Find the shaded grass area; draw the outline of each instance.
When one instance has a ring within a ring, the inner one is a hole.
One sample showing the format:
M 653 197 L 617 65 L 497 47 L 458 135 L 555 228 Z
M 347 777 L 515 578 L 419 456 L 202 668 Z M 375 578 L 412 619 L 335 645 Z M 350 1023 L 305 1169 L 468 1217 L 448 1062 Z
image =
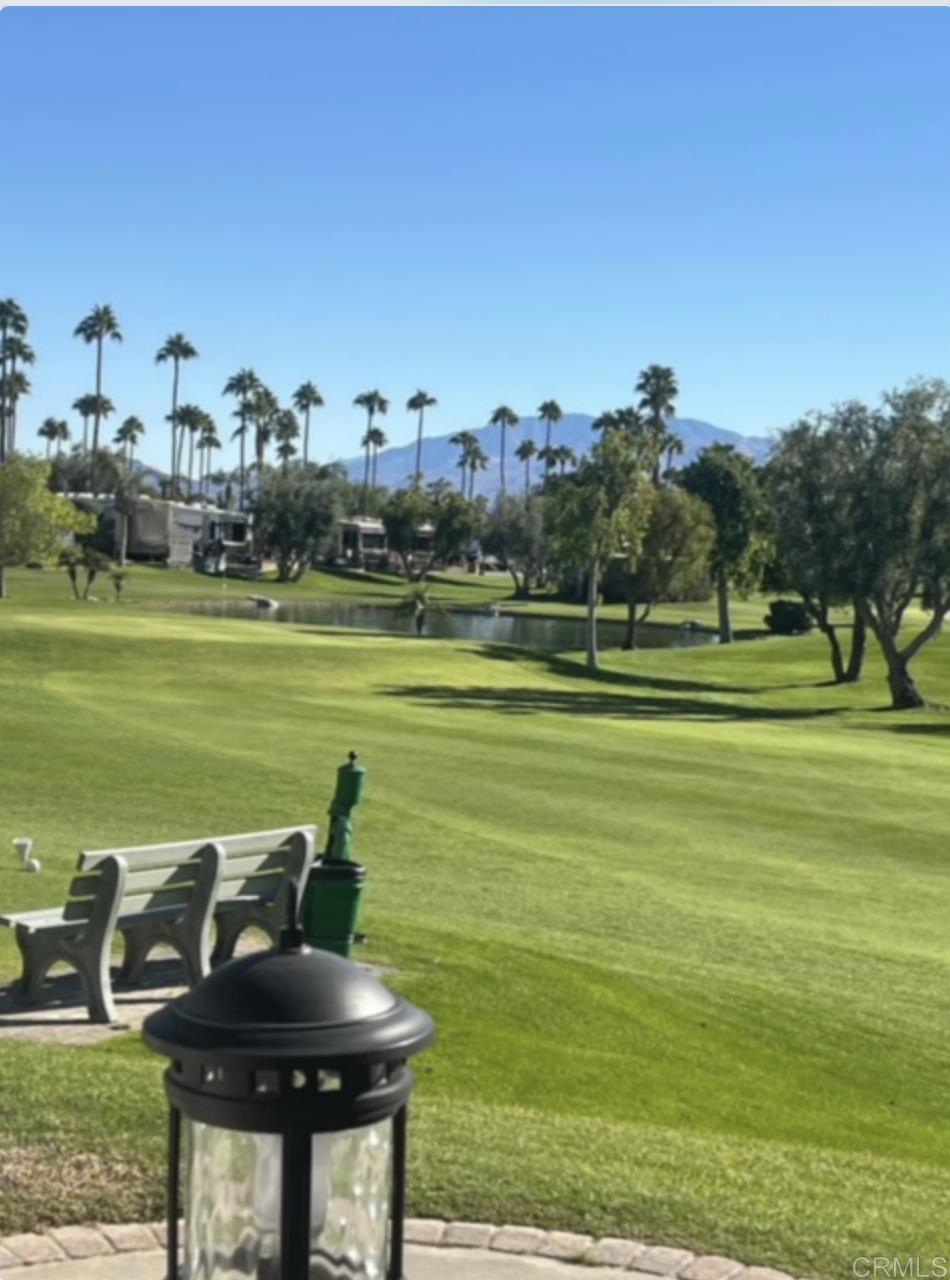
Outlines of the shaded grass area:
M 943 1099 L 950 1060 L 950 950 L 946 936 L 948 715 L 890 713 L 877 662 L 857 689 L 825 686 L 827 657 L 819 638 L 611 656 L 601 677 L 590 681 L 574 658 L 506 649 L 93 607 L 18 605 L 16 593 L 0 610 L 1 850 L 14 834 L 34 833 L 46 870 L 37 878 L 16 871 L 12 851 L 0 870 L 0 906 L 46 905 L 63 894 L 78 848 L 323 819 L 336 765 L 356 745 L 370 770 L 367 801 L 358 815 L 357 849 L 368 864 L 367 957 L 396 966 L 395 984 L 437 1016 L 440 1042 L 420 1062 L 412 1188 L 413 1211 L 627 1234 L 721 1252 L 810 1274 L 848 1275 L 851 1255 L 945 1252 L 950 1154 Z M 132 1039 L 95 1050 L 0 1044 L 0 1135 L 10 1163 L 0 1197 L 2 1229 L 48 1220 L 53 1202 L 34 1153 L 90 1162 L 67 1211 L 76 1218 L 154 1215 L 160 1206 L 163 1126 L 158 1065 Z M 940 643 L 921 658 L 921 684 L 933 698 L 950 702 L 950 663 Z M 9 939 L 0 936 L 0 974 L 14 969 Z

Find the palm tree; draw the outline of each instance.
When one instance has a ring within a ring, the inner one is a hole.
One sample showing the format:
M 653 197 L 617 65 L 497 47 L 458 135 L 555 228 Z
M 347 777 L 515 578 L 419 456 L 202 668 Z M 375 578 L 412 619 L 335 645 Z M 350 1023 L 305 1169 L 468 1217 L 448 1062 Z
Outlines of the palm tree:
M 249 410 L 249 416 L 255 427 L 255 455 L 258 485 L 265 465 L 266 448 L 272 436 L 276 417 L 280 410 L 276 395 L 267 387 L 261 383 L 252 395 Z
M 418 412 L 418 421 L 414 478 L 414 482 L 417 487 L 422 484 L 422 468 L 421 464 L 424 423 L 424 414 L 426 409 L 437 405 L 437 399 L 420 388 L 406 403 L 406 409 L 410 412 Z
M 370 451 L 372 443 L 370 434 L 373 428 L 373 419 L 376 414 L 385 415 L 388 410 L 389 402 L 379 391 L 374 389 L 356 396 L 353 402 L 354 406 L 365 408 L 367 415 L 367 428 L 361 444 L 366 449 L 364 474 L 362 508 L 364 517 L 367 513 L 367 505 L 369 485 L 370 465 Z
M 11 336 L 22 337 L 28 332 L 29 322 L 25 312 L 13 298 L 0 301 L 0 464 L 6 460 L 7 446 L 7 425 L 8 407 L 6 395 L 7 357 L 8 343 Z
M 138 417 L 130 416 L 125 419 L 118 429 L 113 441 L 122 447 L 125 455 L 126 468 L 130 473 L 135 449 L 140 438 L 145 432 L 145 426 Z
M 652 478 L 655 485 L 659 484 L 660 458 L 671 437 L 665 421 L 675 413 L 675 400 L 679 392 L 674 370 L 670 367 L 652 364 L 640 373 L 635 389 L 641 395 L 640 408 L 648 411 L 648 425 L 655 453 Z
M 556 465 L 558 458 L 557 447 L 553 446 L 545 446 L 538 451 L 538 458 L 544 464 L 545 470 L 545 478 L 546 480 L 552 467 Z
M 239 500 L 239 510 L 244 508 L 246 482 L 245 448 L 251 396 L 261 385 L 260 380 L 252 369 L 241 369 L 229 379 L 221 394 L 237 396 L 238 400 L 238 408 L 233 416 L 238 417 L 240 425 L 231 436 L 240 439 Z
M 458 465 L 461 473 L 460 486 L 460 491 L 465 497 L 466 489 L 466 474 L 468 470 L 472 448 L 477 444 L 477 438 L 473 432 L 466 430 L 452 435 L 449 440 L 450 444 L 460 449 L 460 455 Z
M 200 410 L 200 433 L 198 441 L 199 467 L 199 495 L 203 492 L 206 486 L 210 489 L 210 474 L 212 470 L 212 455 L 214 451 L 222 447 L 217 431 L 216 423 L 208 412 Z M 204 457 L 204 464 L 202 467 L 202 453 Z
M 118 320 L 110 305 L 96 305 L 88 315 L 81 320 L 74 331 L 74 336 L 80 337 L 88 344 L 96 343 L 96 384 L 95 393 L 97 405 L 94 417 L 92 453 L 93 463 L 91 482 L 93 493 L 95 493 L 95 460 L 99 447 L 99 427 L 102 415 L 101 410 L 102 398 L 102 355 L 103 341 L 107 337 L 116 342 L 122 342 L 122 334 Z
M 303 453 L 302 460 L 305 467 L 309 461 L 309 447 L 310 417 L 311 409 L 323 407 L 325 402 L 319 390 L 315 384 L 309 381 L 302 384 L 293 394 L 293 404 L 298 413 L 303 414 L 304 418 L 303 445 Z
M 481 446 L 476 437 L 470 450 L 468 463 L 470 474 L 469 492 L 468 496 L 470 501 L 474 499 L 475 476 L 477 471 L 483 471 L 487 469 L 489 458 Z
M 519 445 L 515 452 L 517 458 L 525 464 L 525 497 L 528 498 L 530 491 L 530 466 L 531 460 L 538 452 L 537 447 L 531 438 L 522 441 Z
M 274 420 L 274 434 L 277 441 L 277 453 L 282 463 L 282 469 L 286 473 L 290 460 L 297 452 L 294 441 L 300 437 L 300 427 L 295 413 L 289 409 L 284 409 L 277 413 Z
M 519 421 L 518 415 L 506 405 L 501 405 L 495 410 L 490 419 L 490 425 L 499 426 L 501 430 L 500 445 L 500 483 L 502 495 L 506 493 L 506 432 L 508 427 L 515 427 Z
M 6 406 L 5 439 L 5 450 L 12 452 L 15 445 L 15 426 L 18 401 L 22 396 L 30 394 L 32 387 L 23 370 L 11 369 L 0 380 L 0 398 Z
M 372 451 L 371 480 L 371 487 L 374 491 L 377 486 L 377 467 L 379 450 L 386 447 L 388 440 L 383 430 L 378 427 L 373 427 L 369 432 Z
M 52 417 L 47 417 L 38 429 L 37 435 L 46 441 L 46 460 L 50 459 L 52 444 L 68 437 L 68 425 L 62 420 L 58 420 Z M 62 429 L 66 433 L 65 437 L 61 433 Z M 58 448 L 57 452 L 62 451 Z
M 180 367 L 182 362 L 199 357 L 198 351 L 180 331 L 170 335 L 155 356 L 156 363 L 173 362 L 172 408 L 169 420 L 171 424 L 171 461 L 170 494 L 174 496 L 180 463 L 181 447 L 176 448 L 176 439 L 179 422 L 178 411 L 178 398 Z
M 82 451 L 83 457 L 88 451 L 88 423 L 94 412 L 93 402 L 94 398 L 90 393 L 79 397 L 74 401 L 71 407 L 81 417 L 83 425 Z
M 546 425 L 544 449 L 550 449 L 551 445 L 552 426 L 562 420 L 563 413 L 557 401 L 553 400 L 546 400 L 539 406 L 538 411 L 539 416 Z M 545 462 L 546 473 L 550 468 L 551 463 Z
M 682 438 L 675 434 L 667 432 L 665 439 L 666 467 L 665 472 L 668 477 L 672 474 L 674 456 L 682 456 L 685 450 L 685 446 Z
M 569 446 L 566 445 L 556 446 L 555 452 L 556 460 L 559 466 L 559 474 L 563 477 L 566 466 L 576 464 L 578 459 L 574 450 Z
M 187 475 L 187 495 L 190 500 L 193 493 L 194 458 L 196 439 L 204 424 L 204 410 L 192 403 L 186 403 L 176 407 L 176 416 L 179 441 L 173 473 L 180 481 L 182 474 L 182 456 L 186 432 L 189 440 Z M 174 487 L 170 491 L 173 498 L 176 491 Z
M 17 367 L 17 361 L 22 365 L 31 365 L 35 363 L 35 355 L 32 349 L 20 334 L 11 334 L 4 339 L 0 359 L 5 371 L 8 389 L 3 397 L 7 407 L 8 425 L 7 443 L 10 450 L 15 449 L 16 439 L 16 422 L 17 402 L 20 394 L 29 394 L 29 385 Z M 15 390 L 21 383 L 26 385 L 26 390 L 22 391 Z

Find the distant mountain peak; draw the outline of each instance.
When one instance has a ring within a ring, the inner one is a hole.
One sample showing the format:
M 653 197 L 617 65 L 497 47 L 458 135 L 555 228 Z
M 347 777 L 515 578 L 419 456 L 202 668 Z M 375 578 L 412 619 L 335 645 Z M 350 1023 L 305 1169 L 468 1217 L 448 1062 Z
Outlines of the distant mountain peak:
M 692 461 L 701 449 L 713 443 L 730 444 L 760 463 L 767 455 L 772 443 L 767 438 L 748 436 L 696 419 L 673 418 L 668 425 L 684 442 L 684 454 L 673 463 L 679 467 Z M 422 468 L 427 482 L 446 479 L 458 484 L 460 450 L 449 442 L 453 433 L 426 438 L 423 443 Z M 379 452 L 377 466 L 377 484 L 392 489 L 401 488 L 410 483 L 415 466 L 415 441 Z M 523 465 L 513 455 L 521 440 L 532 439 L 540 448 L 545 444 L 547 425 L 538 417 L 524 417 L 516 428 L 508 428 L 506 472 L 509 490 L 515 491 L 523 481 Z M 593 415 L 571 412 L 551 427 L 551 444 L 568 445 L 581 457 L 598 439 L 592 428 Z M 476 474 L 475 492 L 492 498 L 500 488 L 500 427 L 486 425 L 472 430 L 489 459 L 487 470 Z M 362 483 L 364 468 L 363 455 L 343 461 L 349 475 L 354 482 Z M 541 474 L 536 461 L 534 474 Z

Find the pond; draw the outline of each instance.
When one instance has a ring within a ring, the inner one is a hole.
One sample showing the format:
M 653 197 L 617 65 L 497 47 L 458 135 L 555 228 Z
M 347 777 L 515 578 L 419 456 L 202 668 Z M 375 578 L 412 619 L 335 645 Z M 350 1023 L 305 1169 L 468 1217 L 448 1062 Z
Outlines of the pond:
M 423 634 L 434 638 L 499 643 L 547 651 L 575 650 L 585 648 L 585 621 L 583 617 L 554 617 L 460 609 L 442 609 L 429 607 Z M 339 627 L 408 635 L 415 633 L 415 621 L 411 611 L 397 606 L 344 602 L 280 602 L 276 608 L 262 609 L 249 599 L 179 604 L 169 607 L 192 614 L 244 618 L 257 621 Z M 665 625 L 643 624 L 638 628 L 638 645 L 643 648 L 689 647 L 714 643 L 718 637 L 710 631 Z M 623 638 L 624 623 L 603 619 L 597 628 L 600 648 L 620 647 Z

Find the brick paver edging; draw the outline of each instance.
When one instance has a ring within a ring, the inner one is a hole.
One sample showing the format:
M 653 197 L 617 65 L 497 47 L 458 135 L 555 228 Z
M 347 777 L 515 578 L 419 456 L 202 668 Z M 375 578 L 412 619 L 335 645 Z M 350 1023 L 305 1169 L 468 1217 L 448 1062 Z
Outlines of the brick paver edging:
M 429 1246 L 469 1247 L 625 1270 L 647 1280 L 663 1277 L 667 1280 L 793 1280 L 784 1272 L 761 1266 L 751 1266 L 717 1255 L 697 1255 L 687 1250 L 610 1237 L 598 1238 L 587 1235 L 519 1226 L 444 1221 L 436 1219 L 409 1219 L 406 1223 L 406 1240 L 410 1243 Z M 61 1227 L 0 1237 L 0 1270 L 49 1262 L 84 1259 L 111 1254 L 153 1250 L 166 1245 L 165 1223 Z

